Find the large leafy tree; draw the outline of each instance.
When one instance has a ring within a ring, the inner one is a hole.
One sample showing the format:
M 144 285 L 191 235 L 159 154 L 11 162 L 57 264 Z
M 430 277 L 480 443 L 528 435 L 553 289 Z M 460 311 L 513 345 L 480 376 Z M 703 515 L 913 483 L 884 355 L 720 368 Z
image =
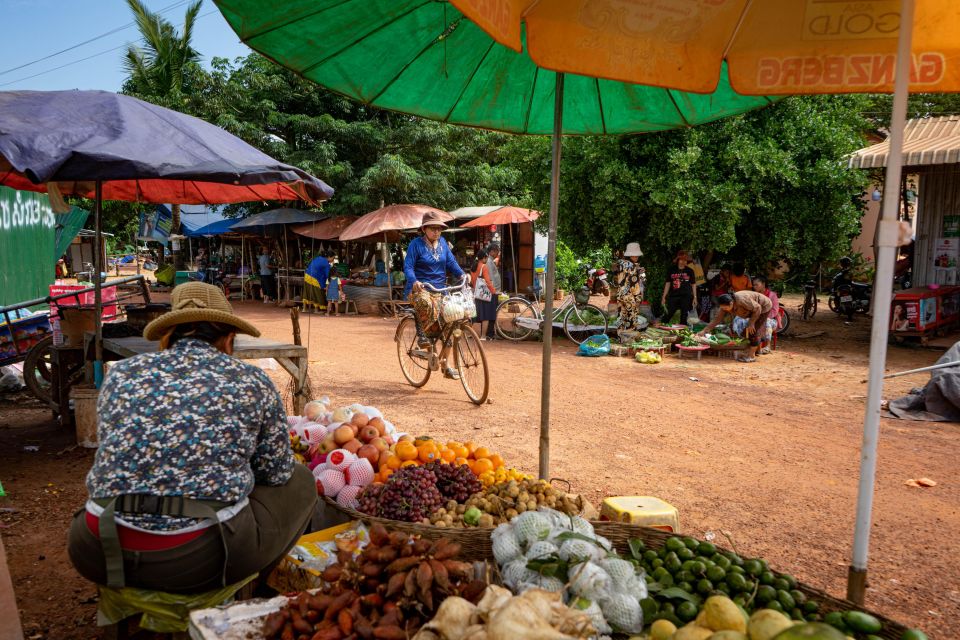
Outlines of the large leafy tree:
M 697 251 L 708 262 L 718 251 L 743 260 L 757 272 L 783 260 L 798 268 L 835 256 L 847 247 L 850 237 L 858 233 L 865 175 L 846 168 L 845 155 L 864 145 L 862 133 L 869 125 L 860 114 L 867 102 L 860 96 L 790 98 L 770 108 L 690 129 L 638 136 L 573 138 L 564 140 L 559 234 L 574 250 L 581 253 L 605 245 L 620 247 L 633 240 L 642 244 L 655 279 L 670 255 L 681 248 Z M 548 204 L 549 140 L 529 138 L 511 140 L 506 151 L 511 165 L 523 173 L 527 203 L 543 209 Z

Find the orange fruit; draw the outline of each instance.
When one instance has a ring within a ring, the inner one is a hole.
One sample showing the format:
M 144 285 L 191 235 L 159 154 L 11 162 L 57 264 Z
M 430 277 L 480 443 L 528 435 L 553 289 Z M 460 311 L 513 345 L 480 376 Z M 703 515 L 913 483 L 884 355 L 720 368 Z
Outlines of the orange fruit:
M 445 448 L 440 449 L 440 457 L 443 462 L 450 463 L 454 461 L 456 457 L 456 455 L 454 451 L 447 447 L 443 447 Z
M 420 462 L 427 463 L 440 460 L 440 455 L 436 448 L 437 447 L 421 447 L 418 451 L 418 457 Z
M 469 465 L 469 461 L 470 462 L 467 458 L 463 457 L 456 457 L 453 462 L 453 464 L 458 465 Z
M 489 459 L 485 458 L 480 458 L 482 459 L 475 460 L 473 465 L 472 470 L 478 476 L 485 472 L 493 471 L 494 467 L 493 463 Z
M 419 464 L 420 463 L 416 460 L 407 460 L 401 463 L 401 468 L 405 467 L 414 466 L 418 466 Z
M 401 459 L 396 455 L 390 455 L 386 461 L 386 465 L 380 470 L 387 469 L 392 471 L 398 469 L 401 465 Z
M 489 460 L 493 463 L 495 469 L 500 468 L 504 466 L 505 462 L 502 457 L 498 454 L 494 454 L 489 456 Z
M 389 478 L 396 470 L 392 468 L 384 468 L 380 473 L 382 479 L 381 482 L 386 482 Z
M 469 450 L 462 444 L 458 442 L 451 442 L 446 445 L 450 449 L 455 453 L 455 457 L 460 458 L 465 458 L 469 457 Z
M 471 441 L 469 441 L 464 443 L 464 447 L 468 450 L 468 457 L 473 457 L 474 452 L 477 447 L 477 445 Z
M 473 452 L 473 457 L 476 459 L 480 459 L 489 458 L 491 454 L 489 450 L 485 447 L 481 446 L 476 448 Z
M 414 445 L 408 442 L 401 442 L 397 444 L 396 453 L 397 457 L 402 461 L 408 461 L 417 459 L 418 455 L 418 450 Z

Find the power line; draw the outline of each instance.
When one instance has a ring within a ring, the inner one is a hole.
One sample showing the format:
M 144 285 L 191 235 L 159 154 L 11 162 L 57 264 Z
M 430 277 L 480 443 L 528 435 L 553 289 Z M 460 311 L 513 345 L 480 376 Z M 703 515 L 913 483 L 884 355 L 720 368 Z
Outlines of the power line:
M 53 68 L 25 77 L 12 81 L 0 84 L 0 88 L 21 82 L 51 73 L 70 66 L 104 55 L 111 52 L 126 48 L 128 44 L 123 44 L 77 60 L 63 64 Z M 215 9 L 211 11 L 198 15 L 196 19 L 197 20 L 217 12 Z M 183 22 L 176 26 L 183 27 Z
M 4 75 L 13 71 L 25 68 L 83 46 L 136 25 L 135 20 L 125 25 L 118 27 L 92 38 L 37 59 L 5 70 L 0 71 L 0 75 Z M 181 0 L 156 12 L 157 14 L 161 14 L 186 4 L 190 0 Z

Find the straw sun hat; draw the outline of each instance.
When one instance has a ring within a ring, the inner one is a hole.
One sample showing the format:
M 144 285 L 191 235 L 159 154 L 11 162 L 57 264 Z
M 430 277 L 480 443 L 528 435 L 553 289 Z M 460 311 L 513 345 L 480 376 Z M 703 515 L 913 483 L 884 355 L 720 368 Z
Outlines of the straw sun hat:
M 144 337 L 149 340 L 158 340 L 172 327 L 179 324 L 198 322 L 208 322 L 225 324 L 236 328 L 238 332 L 256 337 L 261 334 L 254 326 L 233 313 L 233 309 L 227 300 L 222 290 L 210 284 L 199 282 L 188 282 L 175 287 L 172 293 L 172 310 L 155 319 L 146 326 L 143 333 Z
M 643 255 L 638 242 L 632 242 L 628 243 L 623 255 L 626 257 L 631 257 L 636 256 L 638 257 Z
M 432 226 L 443 228 L 447 228 L 448 226 L 439 212 L 429 211 L 424 214 L 422 219 L 421 228 Z

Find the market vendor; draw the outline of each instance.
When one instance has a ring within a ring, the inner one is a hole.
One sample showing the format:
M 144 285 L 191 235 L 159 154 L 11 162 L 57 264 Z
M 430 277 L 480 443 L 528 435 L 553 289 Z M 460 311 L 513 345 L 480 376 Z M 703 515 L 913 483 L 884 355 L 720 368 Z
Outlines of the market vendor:
M 288 551 L 304 531 L 314 511 L 317 495 L 313 476 L 306 467 L 294 463 L 283 405 L 275 386 L 261 369 L 231 357 L 237 333 L 258 336 L 260 331 L 234 313 L 221 289 L 207 283 L 189 282 L 173 289 L 172 310 L 146 325 L 144 338 L 159 341 L 159 351 L 132 357 L 113 364 L 100 390 L 98 405 L 99 447 L 87 479 L 89 498 L 84 509 L 75 516 L 69 534 L 68 553 L 79 574 L 100 585 L 134 587 L 180 593 L 198 593 L 235 583 L 253 574 L 266 574 Z
M 320 310 L 326 310 L 327 305 L 326 294 L 327 284 L 330 274 L 330 259 L 333 254 L 330 250 L 319 252 L 308 265 L 304 275 L 303 311 Z
M 640 308 L 643 301 L 646 276 L 644 267 L 639 264 L 639 257 L 643 256 L 639 243 L 635 242 L 629 242 L 623 254 L 623 258 L 618 261 L 616 277 L 616 297 L 618 304 L 620 320 L 619 331 L 639 331 L 645 323 L 641 319 Z
M 404 272 L 406 280 L 404 296 L 413 303 L 419 346 L 430 346 L 434 342 L 432 337 L 439 334 L 438 316 L 441 296 L 426 289 L 423 285 L 428 284 L 437 289 L 447 287 L 447 275 L 451 274 L 459 279 L 463 278 L 464 272 L 457 262 L 446 240 L 441 237 L 442 230 L 447 227 L 438 213 L 428 212 L 423 218 L 421 230 L 423 235 L 414 238 L 409 244 L 404 264 Z M 458 375 L 451 367 L 446 367 L 444 376 L 457 379 Z
M 746 318 L 748 322 L 744 332 L 749 341 L 748 356 L 739 359 L 744 362 L 751 362 L 755 361 L 758 348 L 765 334 L 766 322 L 772 309 L 772 301 L 766 296 L 751 289 L 730 294 L 721 295 L 718 300 L 718 304 L 721 310 L 710 324 L 697 334 L 701 336 L 712 331 L 719 324 L 729 316 L 731 320 L 735 317 Z
M 696 293 L 696 277 L 693 269 L 688 266 L 690 260 L 688 254 L 681 250 L 677 254 L 668 272 L 662 295 L 661 304 L 666 309 L 661 319 L 661 323 L 669 323 L 675 313 L 679 311 L 679 323 L 685 325 L 690 311 L 697 306 Z

